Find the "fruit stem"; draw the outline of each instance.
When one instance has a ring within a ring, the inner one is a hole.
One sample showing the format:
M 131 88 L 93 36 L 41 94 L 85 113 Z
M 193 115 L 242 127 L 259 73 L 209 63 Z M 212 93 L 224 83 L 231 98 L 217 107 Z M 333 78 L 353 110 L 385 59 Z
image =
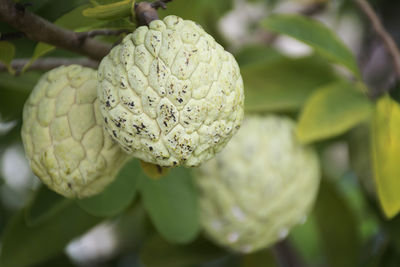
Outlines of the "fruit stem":
M 146 175 L 147 176 L 152 179 L 158 179 L 164 176 L 168 173 L 170 169 L 169 168 L 165 168 L 158 165 L 142 161 L 143 160 L 140 160 L 141 166 L 143 171 Z
M 171 0 L 158 0 L 151 3 L 149 2 L 145 2 L 135 3 L 134 8 L 135 13 L 137 22 L 139 26 L 148 25 L 151 21 L 156 20 L 160 17 L 158 17 L 157 9 L 159 8 L 166 9 L 166 3 L 173 1 Z

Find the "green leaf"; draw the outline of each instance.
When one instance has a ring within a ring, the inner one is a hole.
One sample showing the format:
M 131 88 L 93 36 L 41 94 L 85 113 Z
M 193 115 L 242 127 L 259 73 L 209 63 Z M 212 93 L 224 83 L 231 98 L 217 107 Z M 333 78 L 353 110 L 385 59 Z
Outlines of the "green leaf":
M 99 218 L 89 215 L 72 202 L 68 204 L 54 216 L 44 222 L 31 227 L 27 226 L 24 219 L 25 210 L 19 211 L 9 223 L 5 230 L 2 242 L 2 252 L 0 256 L 0 266 L 5 267 L 18 267 L 33 266 L 61 254 L 66 245 L 74 238 L 81 235 L 102 220 Z
M 39 58 L 45 55 L 54 50 L 55 50 L 55 47 L 46 43 L 43 43 L 39 42 L 36 46 L 34 50 L 33 54 L 30 60 L 24 66 L 21 71 L 23 73 Z
M 62 267 L 76 267 L 76 264 L 73 264 L 70 258 L 64 253 L 61 255 L 51 259 L 50 260 L 40 264 L 40 267 L 55 267 L 53 266 Z
M 229 11 L 232 7 L 233 0 L 197 0 L 190 3 L 191 7 L 189 9 L 186 1 L 173 1 L 170 3 L 168 3 L 168 10 L 159 10 L 160 16 L 162 18 L 165 16 L 172 14 L 183 18 L 184 19 L 189 19 L 195 21 L 204 27 L 210 29 L 216 27 L 211 24 L 216 24 L 216 20 L 225 13 Z
M 118 19 L 114 20 L 100 20 L 89 25 L 83 26 L 76 29 L 76 31 L 80 32 L 85 31 L 89 31 L 95 29 L 112 29 L 116 30 L 123 29 L 128 29 L 132 31 L 133 32 L 135 28 L 135 23 L 131 22 L 130 19 Z M 113 36 L 117 38 L 119 37 L 117 36 Z M 110 37 L 112 36 L 108 36 L 106 37 Z M 102 36 L 105 37 L 107 36 Z
M 46 187 L 47 186 L 42 185 L 37 191 L 25 210 L 25 215 L 26 223 L 29 227 L 34 226 L 47 220 L 61 210 L 67 205 L 70 204 L 71 200 L 65 198 L 51 190 Z
M 307 217 L 305 223 L 295 226 L 291 231 L 289 237 L 290 242 L 294 245 L 296 249 L 303 259 L 311 266 L 320 266 L 323 261 L 323 251 L 321 246 L 322 242 L 316 224 L 315 215 L 312 211 Z
M 76 8 L 71 11 L 66 13 L 55 21 L 54 22 L 55 25 L 68 29 L 74 30 L 81 27 L 89 25 L 93 23 L 97 22 L 97 20 L 90 18 L 84 17 L 81 12 L 90 5 L 86 4 Z M 42 57 L 55 49 L 55 47 L 51 45 L 44 43 L 38 43 L 36 46 L 30 61 L 26 64 L 22 70 L 24 73 L 38 58 Z
M 313 91 L 322 86 L 338 79 L 329 65 L 315 57 L 306 57 L 298 59 L 288 59 L 284 58 L 276 61 L 259 62 L 255 64 L 246 64 L 241 69 L 241 73 L 244 81 L 245 95 L 245 108 L 247 112 L 284 111 L 291 111 L 299 109 L 307 99 Z
M 82 15 L 82 11 L 88 7 L 90 6 L 88 4 L 84 4 L 68 12 L 61 16 L 56 20 L 55 19 L 54 24 L 58 25 L 58 26 L 72 30 L 79 28 L 83 26 L 92 25 L 90 24 L 94 23 L 98 21 L 95 19 L 86 17 Z
M 141 182 L 141 190 L 144 206 L 150 217 L 154 225 L 161 235 L 169 241 L 173 243 L 185 243 L 189 242 L 195 238 L 200 230 L 198 214 L 197 195 L 192 180 L 190 170 L 182 167 L 172 168 L 167 175 L 157 180 L 144 177 Z
M 346 82 L 336 82 L 323 87 L 316 91 L 305 104 L 304 108 L 301 113 L 296 131 L 299 139 L 302 143 L 308 143 L 321 140 L 339 135 L 349 130 L 356 125 L 369 118 L 372 110 L 372 106 L 369 100 L 351 84 Z
M 133 8 L 135 1 L 133 0 L 124 0 L 122 1 L 113 3 L 105 5 L 98 5 L 94 7 L 87 8 L 82 11 L 83 16 L 91 18 L 106 20 L 109 20 L 119 18 L 129 17 Z
M 230 0 L 197 0 L 195 1 L 190 1 L 190 8 L 188 8 L 188 1 L 173 1 L 167 4 L 168 8 L 165 10 L 159 9 L 158 11 L 160 18 L 173 14 L 182 18 L 192 20 L 199 24 L 210 34 L 223 46 L 223 39 L 220 34 L 218 27 L 218 21 L 222 15 L 229 11 L 233 6 L 234 1 Z
M 376 189 L 374 181 L 374 177 L 372 164 L 371 145 L 371 124 L 370 126 L 371 119 L 368 122 L 360 124 L 359 126 L 353 128 L 349 133 L 347 137 L 347 141 L 349 146 L 349 156 L 351 167 L 364 190 L 371 196 L 376 196 Z
M 117 176 L 116 180 L 106 187 L 104 191 L 99 194 L 89 198 L 77 200 L 78 205 L 90 214 L 97 216 L 113 216 L 119 213 L 128 207 L 136 194 L 138 182 L 142 174 L 139 162 L 137 159 L 133 159 L 126 164 L 120 171 Z
M 280 53 L 275 49 L 270 46 L 264 45 L 249 45 L 240 50 L 239 52 L 235 54 L 235 58 L 240 66 L 243 67 L 244 65 L 257 63 L 262 62 L 263 64 L 267 64 L 284 58 L 286 57 Z
M 269 249 L 264 249 L 251 254 L 244 255 L 243 257 L 243 261 L 241 265 L 243 267 L 277 267 L 279 266 L 271 250 Z
M 155 232 L 149 225 L 148 217 L 144 209 L 143 205 L 139 202 L 135 202 L 135 204 L 128 207 L 129 208 L 119 216 L 118 215 L 114 221 L 115 230 L 114 233 L 116 238 L 120 244 L 129 245 L 129 248 L 136 250 L 143 245 L 145 239 L 147 239 L 150 231 Z
M 354 75 L 360 79 L 360 73 L 354 56 L 351 51 L 347 48 L 334 32 L 318 21 L 299 15 L 272 15 L 262 21 L 262 25 L 271 30 L 292 37 L 309 45 L 322 55 L 334 62 L 342 65 L 348 68 Z
M 140 251 L 140 259 L 143 264 L 148 267 L 165 267 L 188 266 L 203 264 L 222 257 L 228 253 L 203 238 L 199 238 L 192 243 L 187 245 L 174 245 L 167 242 L 158 235 L 154 235 L 153 237 L 149 238 Z
M 1 41 L 0 44 L 0 62 L 4 63 L 10 73 L 14 74 L 16 72 L 12 69 L 11 65 L 11 62 L 14 57 L 15 53 L 15 47 L 12 43 L 5 41 Z
M 400 170 L 398 160 L 400 156 L 400 108 L 399 104 L 388 96 L 384 96 L 378 101 L 373 115 L 372 126 L 372 153 L 375 181 L 377 187 L 378 197 L 382 208 L 387 218 L 393 218 L 400 210 Z
M 322 179 L 320 190 L 315 206 L 315 215 L 316 221 L 321 237 L 322 244 L 331 267 L 332 266 L 351 267 L 358 266 L 358 262 L 360 254 L 360 248 L 361 244 L 360 239 L 360 235 L 358 227 L 358 222 L 350 207 L 343 196 L 338 191 L 332 183 L 326 179 Z
M 30 73 L 22 74 L 17 77 L 12 75 L 8 73 L 0 73 L 0 115 L 2 120 L 5 121 L 16 119 L 22 117 L 22 112 L 23 106 L 30 93 L 40 76 L 40 73 L 32 72 L 28 72 Z

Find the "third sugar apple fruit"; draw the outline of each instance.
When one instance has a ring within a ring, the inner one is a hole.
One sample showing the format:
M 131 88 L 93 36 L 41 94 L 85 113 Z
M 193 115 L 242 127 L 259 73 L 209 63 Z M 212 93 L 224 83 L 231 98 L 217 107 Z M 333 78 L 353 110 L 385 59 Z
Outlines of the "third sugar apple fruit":
M 222 152 L 213 159 L 201 165 L 196 176 L 195 182 L 200 192 L 200 211 L 201 223 L 207 235 L 219 244 L 235 251 L 246 253 L 255 251 L 268 246 L 285 237 L 293 226 L 304 221 L 315 200 L 320 178 L 318 155 L 312 148 L 303 146 L 296 140 L 294 132 L 294 124 L 290 119 L 271 115 L 266 117 L 253 116 L 245 119 L 241 128 Z

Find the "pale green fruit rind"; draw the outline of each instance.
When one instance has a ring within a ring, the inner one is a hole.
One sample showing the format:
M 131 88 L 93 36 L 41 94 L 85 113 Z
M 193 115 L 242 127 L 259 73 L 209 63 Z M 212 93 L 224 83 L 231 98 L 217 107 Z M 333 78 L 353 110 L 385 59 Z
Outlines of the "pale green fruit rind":
M 312 148 L 301 145 L 296 139 L 294 132 L 295 125 L 290 119 L 282 117 L 268 116 L 266 117 L 250 117 L 245 119 L 241 128 L 224 150 L 213 159 L 200 166 L 195 180 L 200 192 L 201 223 L 207 235 L 219 244 L 239 252 L 246 253 L 252 252 L 268 246 L 285 237 L 294 225 L 304 222 L 308 213 L 312 207 L 318 190 L 320 176 L 318 156 Z
M 166 167 L 182 165 L 192 167 L 211 158 L 222 149 L 239 128 L 243 117 L 243 105 L 244 101 L 243 84 L 238 65 L 233 56 L 227 52 L 208 34 L 198 25 L 191 21 L 168 15 L 163 21 L 159 20 L 152 21 L 149 26 L 138 27 L 135 32 L 126 36 L 120 45 L 116 46 L 101 62 L 98 73 L 98 95 L 106 129 L 125 151 L 144 161 Z
M 98 105 L 96 85 L 97 81 L 96 71 L 76 65 L 66 67 L 62 66 L 45 73 L 34 88 L 25 104 L 23 112 L 22 141 L 33 172 L 51 189 L 67 197 L 87 197 L 102 191 L 105 186 L 112 182 L 120 168 L 128 156 L 112 141 L 107 132 L 103 130 L 102 119 Z

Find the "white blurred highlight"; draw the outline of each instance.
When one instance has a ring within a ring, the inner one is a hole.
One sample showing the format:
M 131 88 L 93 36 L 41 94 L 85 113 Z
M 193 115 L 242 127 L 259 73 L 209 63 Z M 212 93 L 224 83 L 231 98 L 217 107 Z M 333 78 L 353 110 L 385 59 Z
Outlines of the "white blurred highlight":
M 102 262 L 106 260 L 111 258 L 115 254 L 118 249 L 118 242 L 117 237 L 115 231 L 114 224 L 107 222 L 109 223 L 104 223 L 97 226 L 90 231 L 84 235 L 72 241 L 66 248 L 66 253 L 76 264 L 81 265 L 93 264 L 97 262 Z

